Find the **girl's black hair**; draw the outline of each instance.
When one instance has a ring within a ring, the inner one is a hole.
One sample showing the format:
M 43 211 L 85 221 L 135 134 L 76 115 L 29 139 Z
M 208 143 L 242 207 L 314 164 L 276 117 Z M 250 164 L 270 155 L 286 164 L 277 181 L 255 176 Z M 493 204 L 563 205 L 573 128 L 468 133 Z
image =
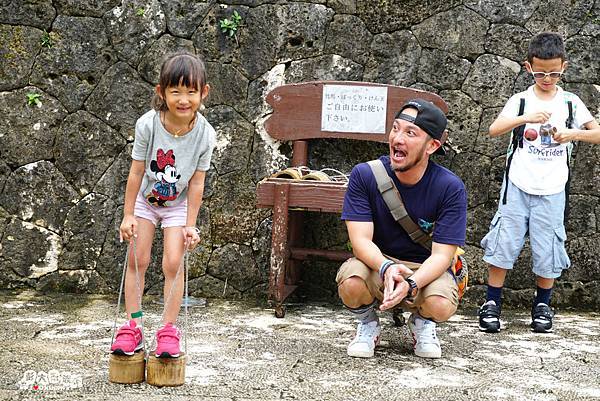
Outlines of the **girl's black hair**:
M 545 60 L 559 58 L 564 62 L 566 59 L 566 52 L 563 40 L 559 34 L 552 32 L 543 32 L 533 37 L 529 43 L 528 56 L 528 60 L 531 65 L 534 57 Z
M 191 53 L 183 51 L 175 53 L 167 56 L 161 67 L 159 81 L 160 89 L 162 97 L 155 93 L 152 102 L 152 107 L 158 111 L 168 111 L 167 106 L 163 99 L 167 88 L 181 84 L 187 87 L 191 87 L 201 92 L 207 82 L 207 77 L 205 65 L 201 58 Z

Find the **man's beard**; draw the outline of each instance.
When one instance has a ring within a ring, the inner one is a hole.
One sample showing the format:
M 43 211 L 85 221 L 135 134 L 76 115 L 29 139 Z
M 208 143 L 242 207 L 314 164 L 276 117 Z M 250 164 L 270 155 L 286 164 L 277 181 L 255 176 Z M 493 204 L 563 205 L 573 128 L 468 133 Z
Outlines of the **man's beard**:
M 421 148 L 418 153 L 418 157 L 412 162 L 407 165 L 402 167 L 396 164 L 392 161 L 391 162 L 391 167 L 393 171 L 400 172 L 405 172 L 411 169 L 419 163 L 423 158 L 425 154 L 425 148 L 428 144 L 424 144 Z

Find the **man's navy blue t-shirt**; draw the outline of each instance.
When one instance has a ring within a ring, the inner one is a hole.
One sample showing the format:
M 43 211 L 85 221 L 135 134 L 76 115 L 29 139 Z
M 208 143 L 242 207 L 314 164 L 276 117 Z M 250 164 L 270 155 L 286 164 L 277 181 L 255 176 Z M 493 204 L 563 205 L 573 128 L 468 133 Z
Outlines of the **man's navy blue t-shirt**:
M 424 175 L 418 183 L 413 186 L 406 186 L 401 184 L 391 169 L 389 156 L 379 157 L 400 193 L 409 216 L 422 227 L 434 222 L 432 240 L 437 243 L 463 246 L 465 242 L 467 198 L 465 187 L 460 178 L 447 169 L 430 161 Z M 342 220 L 370 222 L 374 222 L 374 232 L 373 241 L 384 254 L 403 260 L 421 263 L 430 256 L 430 251 L 418 244 L 413 242 L 399 223 L 395 221 L 377 188 L 376 180 L 368 164 L 362 163 L 355 166 L 351 173 L 342 211 Z

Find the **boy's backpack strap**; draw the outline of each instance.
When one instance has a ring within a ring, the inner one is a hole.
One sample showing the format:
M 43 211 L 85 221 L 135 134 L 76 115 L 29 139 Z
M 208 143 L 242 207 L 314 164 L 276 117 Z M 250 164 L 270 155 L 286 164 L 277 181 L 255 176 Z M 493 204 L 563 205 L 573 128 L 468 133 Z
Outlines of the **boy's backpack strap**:
M 567 150 L 567 160 L 568 176 L 567 181 L 565 185 L 565 203 L 563 224 L 566 224 L 570 210 L 569 197 L 570 191 L 571 175 L 570 166 L 572 146 Z M 573 104 L 571 100 L 567 100 L 568 113 L 568 117 L 565 123 L 566 127 L 570 129 L 573 128 L 574 121 L 573 108 Z
M 519 148 L 523 148 L 523 143 L 524 131 L 525 125 L 518 126 L 520 127 L 515 128 L 516 134 L 517 132 L 516 139 L 518 140 L 518 144 Z M 524 98 L 520 98 L 520 102 L 518 116 L 520 116 L 524 114 L 525 103 L 525 99 Z
M 389 176 L 385 167 L 379 159 L 367 162 L 371 169 L 376 180 L 378 189 L 381 194 L 393 217 L 409 235 L 412 241 L 419 244 L 429 250 L 431 250 L 431 239 L 428 234 L 423 231 L 412 219 L 408 214 L 405 207 L 400 194 Z
M 567 101 L 568 113 L 568 117 L 565 123 L 566 127 L 570 129 L 573 128 L 574 121 L 573 108 L 573 104 L 571 100 L 569 100 Z
M 507 196 L 509 173 L 510 167 L 515 150 L 516 152 L 517 147 L 522 148 L 523 146 L 523 136 L 525 127 L 525 123 L 513 129 L 512 133 L 511 142 L 509 149 L 509 153 L 506 164 L 505 175 L 504 179 L 505 183 L 505 188 L 502 201 L 503 204 L 506 204 L 507 200 Z M 525 99 L 520 97 L 520 102 L 518 116 L 524 115 L 525 103 Z

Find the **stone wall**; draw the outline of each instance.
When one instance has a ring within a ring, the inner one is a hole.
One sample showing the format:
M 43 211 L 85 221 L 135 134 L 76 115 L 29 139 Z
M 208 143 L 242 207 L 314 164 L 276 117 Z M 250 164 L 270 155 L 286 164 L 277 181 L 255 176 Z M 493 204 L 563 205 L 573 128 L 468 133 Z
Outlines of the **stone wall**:
M 401 1 L 326 0 L 298 1 L 230 0 L 221 3 L 177 0 L 10 0 L 0 3 L 0 167 L 0 285 L 4 288 L 114 293 L 118 287 L 125 248 L 118 241 L 117 229 L 122 215 L 123 197 L 136 119 L 148 110 L 162 55 L 177 48 L 195 51 L 205 59 L 212 89 L 204 114 L 217 130 L 218 142 L 207 178 L 204 205 L 197 222 L 202 232 L 202 251 L 191 255 L 190 288 L 193 295 L 231 298 L 265 296 L 270 244 L 270 211 L 255 208 L 255 185 L 261 178 L 289 163 L 290 145 L 271 140 L 261 126 L 269 110 L 264 101 L 265 94 L 276 85 L 320 79 L 363 80 L 425 89 L 440 94 L 450 105 L 450 130 L 454 151 L 436 160 L 461 175 L 469 190 L 469 211 L 467 257 L 472 271 L 471 301 L 481 298 L 485 274 L 479 243 L 496 208 L 508 138 L 489 139 L 487 129 L 509 96 L 533 83 L 521 66 L 530 35 L 549 29 L 565 34 L 570 65 L 564 77 L 563 87 L 578 93 L 596 117 L 600 117 L 600 0 L 496 1 L 487 0 Z M 567 245 L 574 266 L 559 281 L 555 303 L 580 307 L 600 307 L 600 201 L 600 147 L 582 144 L 576 150 Z M 333 167 L 349 173 L 352 165 L 387 151 L 383 145 L 319 142 L 312 145 L 311 168 Z M 338 216 L 312 215 L 305 235 L 308 242 L 334 249 L 345 249 L 348 240 Z M 335 298 L 334 263 L 313 262 L 306 265 L 302 294 L 312 298 Z M 529 303 L 533 285 L 529 252 L 524 252 L 515 272 L 509 275 L 507 297 L 511 304 Z M 149 293 L 160 293 L 161 238 L 159 233 L 147 284 Z M 219 28 L 219 21 L 232 15 L 235 9 L 243 19 L 235 36 L 227 37 Z

